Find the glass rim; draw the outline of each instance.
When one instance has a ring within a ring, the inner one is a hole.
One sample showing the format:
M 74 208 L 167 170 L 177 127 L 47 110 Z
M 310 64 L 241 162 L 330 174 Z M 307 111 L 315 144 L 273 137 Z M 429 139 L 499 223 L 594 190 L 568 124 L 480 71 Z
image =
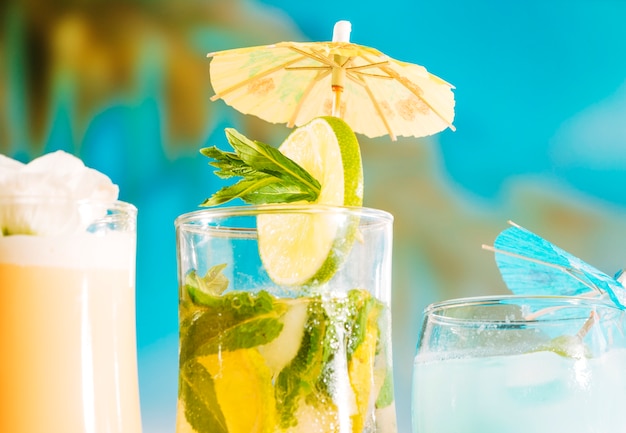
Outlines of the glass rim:
M 64 204 L 73 203 L 80 206 L 93 205 L 106 206 L 112 209 L 118 209 L 129 212 L 137 212 L 137 207 L 131 203 L 118 199 L 114 200 L 86 199 L 76 199 L 69 197 L 61 196 L 39 195 L 4 195 L 0 194 L 0 206 L 4 203 L 10 202 L 55 203 Z
M 544 308 L 556 307 L 569 308 L 600 308 L 616 312 L 624 312 L 609 299 L 605 299 L 577 296 L 555 295 L 526 295 L 504 294 L 456 298 L 433 303 L 427 306 L 423 312 L 423 317 L 430 317 L 439 322 L 460 324 L 481 323 L 486 324 L 495 323 L 525 324 L 542 321 L 533 319 L 499 318 L 467 318 L 448 316 L 440 313 L 449 310 L 469 307 L 514 305 L 521 306 L 528 302 L 534 302 Z M 572 320 L 572 317 L 557 319 L 552 317 L 549 321 L 561 321 Z M 576 319 L 585 318 L 581 316 Z
M 262 205 L 246 205 L 226 206 L 201 209 L 185 213 L 180 215 L 175 219 L 174 224 L 176 228 L 190 224 L 204 221 L 208 219 L 215 220 L 227 217 L 248 216 L 264 215 L 286 213 L 303 214 L 314 214 L 329 213 L 352 215 L 377 219 L 383 221 L 393 222 L 394 218 L 392 214 L 386 211 L 378 209 L 366 207 L 321 205 L 315 204 L 264 204 Z

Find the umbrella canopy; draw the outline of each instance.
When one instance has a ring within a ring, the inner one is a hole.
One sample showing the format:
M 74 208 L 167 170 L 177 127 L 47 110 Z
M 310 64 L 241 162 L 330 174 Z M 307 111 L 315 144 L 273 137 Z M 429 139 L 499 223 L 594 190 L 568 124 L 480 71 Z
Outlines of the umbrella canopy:
M 623 285 L 624 275 L 620 271 L 615 278 L 609 276 L 537 235 L 511 222 L 513 226 L 501 232 L 497 237 L 493 247 L 483 246 L 487 249 L 494 251 L 497 264 L 503 279 L 510 290 L 514 293 L 520 295 L 606 296 L 610 298 L 620 309 L 626 309 L 626 291 Z
M 399 136 L 421 137 L 436 133 L 446 128 L 453 129 L 454 107 L 453 86 L 428 72 L 425 67 L 392 59 L 376 49 L 349 43 L 350 25 L 346 20 L 336 23 L 332 42 L 313 42 L 309 43 L 283 42 L 271 45 L 221 51 L 210 54 L 210 78 L 215 94 L 211 100 L 221 99 L 242 113 L 255 115 L 268 122 L 285 124 L 290 127 L 302 125 L 316 117 L 330 115 L 343 118 L 354 131 L 370 137 L 388 135 L 394 140 Z

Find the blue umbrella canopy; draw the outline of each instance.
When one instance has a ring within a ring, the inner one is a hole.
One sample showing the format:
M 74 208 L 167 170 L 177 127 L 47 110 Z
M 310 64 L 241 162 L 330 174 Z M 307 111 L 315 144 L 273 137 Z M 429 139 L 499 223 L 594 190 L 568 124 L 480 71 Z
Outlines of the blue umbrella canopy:
M 493 247 L 485 246 L 495 252 L 496 262 L 502 277 L 507 286 L 514 294 L 525 295 L 553 295 L 572 296 L 607 297 L 621 309 L 626 309 L 626 291 L 622 283 L 622 270 L 614 278 L 604 273 L 532 232 L 512 222 L 511 227 L 503 231 L 497 236 Z

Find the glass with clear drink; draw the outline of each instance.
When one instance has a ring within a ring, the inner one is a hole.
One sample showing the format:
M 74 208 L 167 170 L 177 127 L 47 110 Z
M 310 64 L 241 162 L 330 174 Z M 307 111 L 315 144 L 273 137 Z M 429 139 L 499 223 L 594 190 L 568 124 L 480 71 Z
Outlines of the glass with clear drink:
M 414 433 L 549 433 L 554 432 L 585 433 L 626 431 L 626 419 L 621 411 L 626 403 L 626 313 L 607 300 L 551 296 L 502 296 L 453 300 L 429 306 L 425 311 L 414 366 L 412 413 Z

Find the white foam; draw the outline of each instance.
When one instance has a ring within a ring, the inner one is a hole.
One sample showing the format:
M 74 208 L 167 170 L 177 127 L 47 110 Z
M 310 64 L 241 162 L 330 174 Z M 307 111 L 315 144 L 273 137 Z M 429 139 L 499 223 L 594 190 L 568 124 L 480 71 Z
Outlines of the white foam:
M 134 233 L 109 233 L 105 236 L 87 233 L 61 236 L 43 236 L 15 235 L 0 237 L 0 263 L 5 263 L 26 266 L 41 266 L 77 269 L 130 269 L 134 272 L 136 242 Z

